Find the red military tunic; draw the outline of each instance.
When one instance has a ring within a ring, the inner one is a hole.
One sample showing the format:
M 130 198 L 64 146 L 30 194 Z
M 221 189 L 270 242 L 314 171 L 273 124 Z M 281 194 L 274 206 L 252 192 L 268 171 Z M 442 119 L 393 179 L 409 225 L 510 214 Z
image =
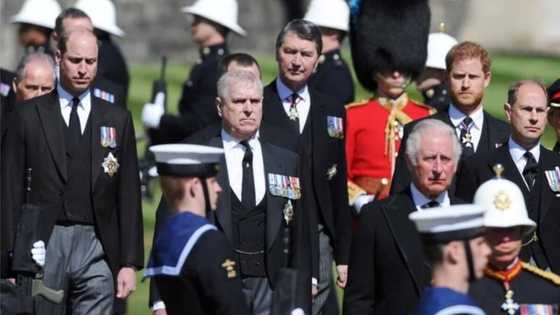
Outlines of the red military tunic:
M 347 105 L 346 152 L 349 194 L 350 203 L 352 204 L 355 197 L 365 191 L 370 194 L 374 194 L 379 198 L 385 198 L 388 194 L 391 179 L 394 172 L 395 159 L 399 149 L 403 131 L 403 126 L 408 122 L 422 118 L 435 113 L 434 109 L 428 106 L 409 99 L 405 93 L 395 100 L 384 98 L 372 99 Z

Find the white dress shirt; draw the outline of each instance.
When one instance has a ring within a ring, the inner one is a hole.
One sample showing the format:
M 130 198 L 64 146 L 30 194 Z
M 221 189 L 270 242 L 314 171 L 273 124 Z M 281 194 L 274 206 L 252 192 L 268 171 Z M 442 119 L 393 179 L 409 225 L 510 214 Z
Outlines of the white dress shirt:
M 470 133 L 472 137 L 473 148 L 476 153 L 478 146 L 480 141 L 483 127 L 484 117 L 483 106 L 480 106 L 477 110 L 469 115 L 473 121 L 473 125 L 470 130 Z M 458 138 L 460 137 L 461 130 L 459 126 L 463 120 L 466 116 L 463 112 L 459 111 L 453 104 L 450 104 L 448 112 L 451 121 L 454 127 Z M 461 141 L 461 139 L 458 140 Z
M 540 157 L 540 143 L 539 143 L 529 150 L 527 150 L 514 141 L 510 136 L 508 143 L 508 148 L 513 161 L 515 164 L 528 189 L 529 187 L 527 184 L 523 175 L 523 171 L 527 163 L 527 159 L 524 156 L 525 152 L 528 151 L 532 153 L 536 161 L 538 162 Z
M 239 140 L 235 138 L 222 129 L 221 134 L 227 168 L 230 187 L 241 202 L 242 195 L 242 184 L 243 172 L 242 163 L 245 152 L 245 147 L 241 144 Z M 259 204 L 265 196 L 266 186 L 264 167 L 261 145 L 257 135 L 251 138 L 248 142 L 253 154 L 253 159 L 252 163 L 255 189 L 255 200 L 256 204 Z
M 81 132 L 83 135 L 88 119 L 89 115 L 91 111 L 91 94 L 89 89 L 88 89 L 78 97 L 80 99 L 80 103 L 77 108 L 77 114 L 80 122 Z M 74 96 L 73 96 L 62 88 L 59 82 L 57 85 L 57 91 L 59 99 L 59 103 L 61 108 L 61 113 L 65 123 L 69 127 L 70 114 L 71 114 Z
M 423 209 L 421 207 L 433 200 L 428 198 L 421 193 L 414 183 L 411 183 L 410 187 L 411 189 L 412 199 L 417 210 L 422 211 Z M 440 207 L 445 207 L 450 206 L 450 199 L 447 190 L 438 195 L 434 201 L 438 202 Z
M 295 92 L 299 97 L 296 108 L 299 117 L 299 121 L 300 133 L 302 133 L 308 116 L 309 115 L 311 103 L 309 91 L 306 84 L 300 91 Z M 279 77 L 276 80 L 276 86 L 278 94 L 282 102 L 285 111 L 289 116 L 289 113 L 292 101 L 292 95 L 294 92 L 287 87 L 281 80 Z

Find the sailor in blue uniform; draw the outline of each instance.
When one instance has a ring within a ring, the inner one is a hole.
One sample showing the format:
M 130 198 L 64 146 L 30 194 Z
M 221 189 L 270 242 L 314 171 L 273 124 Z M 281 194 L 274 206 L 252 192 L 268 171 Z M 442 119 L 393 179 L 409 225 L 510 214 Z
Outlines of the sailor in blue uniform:
M 154 154 L 164 196 L 170 208 L 176 209 L 176 213 L 167 220 L 154 243 L 148 268 L 145 272 L 145 277 L 153 277 L 168 314 L 223 314 L 244 315 L 250 313 L 242 292 L 242 285 L 232 249 L 224 235 L 206 219 L 206 212 L 215 209 L 218 195 L 221 189 L 216 179 L 218 162 L 223 156 L 223 149 L 196 145 L 178 144 L 157 145 L 149 148 Z
M 416 315 L 444 315 L 457 314 L 486 315 L 467 294 L 470 282 L 482 277 L 490 253 L 490 249 L 484 237 L 484 222 L 483 218 L 484 210 L 482 206 L 462 204 L 416 211 L 408 216 L 414 223 L 423 240 L 425 252 L 432 269 L 432 286 L 423 292 L 419 303 L 414 313 Z

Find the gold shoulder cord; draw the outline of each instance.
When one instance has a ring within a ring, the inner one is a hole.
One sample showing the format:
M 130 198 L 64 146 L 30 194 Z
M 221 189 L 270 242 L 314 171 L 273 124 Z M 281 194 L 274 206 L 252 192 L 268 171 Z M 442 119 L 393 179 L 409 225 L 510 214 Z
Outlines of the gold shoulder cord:
M 552 282 L 557 285 L 560 285 L 560 276 L 552 272 L 543 270 L 533 265 L 524 262 L 522 265 L 524 269 L 525 269 L 541 277 L 551 281 Z

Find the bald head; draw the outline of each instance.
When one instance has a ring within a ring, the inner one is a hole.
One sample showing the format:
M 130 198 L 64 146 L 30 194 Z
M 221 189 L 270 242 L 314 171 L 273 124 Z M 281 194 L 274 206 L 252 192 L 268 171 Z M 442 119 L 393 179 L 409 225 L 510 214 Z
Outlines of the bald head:
M 65 90 L 74 96 L 78 96 L 88 89 L 90 85 L 95 78 L 97 72 L 98 50 L 98 44 L 96 36 L 90 30 L 80 29 L 62 34 L 58 44 L 58 49 L 56 53 L 57 62 L 60 68 L 60 83 Z
M 54 61 L 49 55 L 39 52 L 26 55 L 22 60 L 18 66 L 16 79 L 13 86 L 16 93 L 16 101 L 23 101 L 39 96 L 43 95 L 49 92 L 54 88 L 55 74 Z

